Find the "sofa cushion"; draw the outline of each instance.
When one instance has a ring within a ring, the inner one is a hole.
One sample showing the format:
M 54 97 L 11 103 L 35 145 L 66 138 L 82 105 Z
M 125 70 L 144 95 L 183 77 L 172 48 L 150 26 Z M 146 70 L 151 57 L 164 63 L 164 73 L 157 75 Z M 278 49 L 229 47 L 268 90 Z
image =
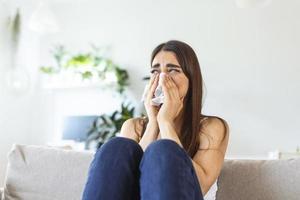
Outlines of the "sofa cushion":
M 80 200 L 88 172 L 88 168 L 94 154 L 90 152 L 81 152 L 37 146 L 15 145 L 9 155 L 9 160 L 5 184 L 5 200 Z M 299 159 L 277 160 L 225 160 L 222 170 L 217 182 L 218 188 L 216 199 L 219 200 L 280 200 L 284 199 L 291 200 L 298 200 L 300 195 L 300 157 Z
M 22 145 L 14 145 L 14 146 L 10 153 L 8 159 L 9 160 L 4 190 L 5 196 L 5 200 L 14 200 L 18 199 L 23 200 L 77 200 L 81 199 L 81 196 L 88 172 L 89 165 L 93 157 L 93 153 L 87 152 L 78 152 L 74 151 L 57 149 L 49 147 L 30 146 Z
M 295 159 L 279 160 L 225 160 L 218 182 L 217 200 L 221 200 L 294 200 L 300 200 L 300 158 Z

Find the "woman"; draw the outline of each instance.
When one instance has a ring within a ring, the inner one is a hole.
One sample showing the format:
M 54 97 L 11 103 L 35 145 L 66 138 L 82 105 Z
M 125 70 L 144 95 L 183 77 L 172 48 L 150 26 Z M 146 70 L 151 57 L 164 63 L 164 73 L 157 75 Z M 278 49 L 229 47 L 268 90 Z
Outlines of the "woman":
M 130 200 L 134 199 L 151 200 L 201 200 L 219 176 L 223 163 L 228 143 L 229 129 L 225 120 L 216 116 L 206 116 L 202 114 L 202 85 L 203 81 L 197 56 L 191 47 L 183 42 L 172 40 L 157 46 L 152 53 L 151 62 L 151 78 L 146 93 L 144 104 L 147 114 L 147 118 L 135 118 L 127 120 L 122 127 L 120 137 L 116 137 L 107 142 L 97 151 L 91 165 L 88 178 L 83 195 L 84 200 Z M 158 106 L 153 106 L 152 99 L 158 84 L 160 78 L 164 95 L 164 102 Z

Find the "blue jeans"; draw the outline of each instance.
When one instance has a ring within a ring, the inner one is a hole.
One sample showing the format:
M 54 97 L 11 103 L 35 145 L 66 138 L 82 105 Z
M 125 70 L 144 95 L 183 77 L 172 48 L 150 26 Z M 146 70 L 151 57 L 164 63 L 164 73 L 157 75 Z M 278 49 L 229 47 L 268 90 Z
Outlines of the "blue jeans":
M 82 198 L 84 200 L 175 200 L 204 200 L 197 177 L 189 155 L 175 141 L 168 139 L 161 139 L 153 142 L 148 146 L 144 152 L 138 143 L 131 139 L 122 137 L 114 137 L 107 142 L 98 149 L 90 166 L 88 177 L 84 190 Z

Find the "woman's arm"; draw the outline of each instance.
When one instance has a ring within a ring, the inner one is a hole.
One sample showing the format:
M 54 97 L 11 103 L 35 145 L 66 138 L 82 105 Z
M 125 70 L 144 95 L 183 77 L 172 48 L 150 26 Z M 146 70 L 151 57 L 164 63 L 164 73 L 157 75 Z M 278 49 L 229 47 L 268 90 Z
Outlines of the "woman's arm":
M 183 148 L 183 146 L 174 127 L 174 124 L 166 121 L 162 121 L 159 123 L 159 127 L 161 132 L 161 139 L 169 139 L 175 141 L 179 146 Z
M 208 122 L 203 127 L 203 132 L 200 134 L 205 134 L 209 139 L 209 148 L 200 148 L 193 158 L 192 157 L 192 162 L 196 172 L 199 181 L 201 186 L 202 194 L 205 195 L 216 180 L 220 174 L 224 161 L 226 150 L 228 145 L 229 135 L 229 127 L 226 121 L 222 121 L 217 118 L 212 118 L 206 121 Z M 205 144 L 202 146 L 206 146 Z
M 138 143 L 140 139 L 140 134 L 136 132 L 135 126 L 136 122 L 139 119 L 133 118 L 126 120 L 123 124 L 121 128 L 120 135 L 118 136 L 123 137 L 125 137 L 131 139 L 132 139 Z
M 157 139 L 159 130 L 157 122 L 152 122 L 148 121 L 150 122 L 148 123 L 145 131 L 144 134 L 139 143 L 143 150 L 144 152 L 145 150 L 149 144 L 156 140 Z
M 159 130 L 157 122 L 149 122 L 146 127 L 146 129 L 144 133 L 142 139 L 141 137 L 142 127 L 139 127 L 138 118 L 133 118 L 126 120 L 123 124 L 120 133 L 119 137 L 124 137 L 132 139 L 138 143 L 139 143 L 143 150 L 144 152 L 147 147 L 147 146 L 158 138 L 158 134 Z

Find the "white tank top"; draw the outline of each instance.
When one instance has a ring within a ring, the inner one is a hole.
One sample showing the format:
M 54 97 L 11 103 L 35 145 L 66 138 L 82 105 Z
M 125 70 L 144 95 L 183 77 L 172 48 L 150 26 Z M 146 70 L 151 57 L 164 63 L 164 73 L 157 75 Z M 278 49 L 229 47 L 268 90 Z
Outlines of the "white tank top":
M 205 194 L 204 199 L 205 200 L 215 200 L 216 198 L 216 194 L 218 189 L 217 184 L 217 180 L 219 179 L 217 179 L 214 184 L 210 187 L 209 191 Z

